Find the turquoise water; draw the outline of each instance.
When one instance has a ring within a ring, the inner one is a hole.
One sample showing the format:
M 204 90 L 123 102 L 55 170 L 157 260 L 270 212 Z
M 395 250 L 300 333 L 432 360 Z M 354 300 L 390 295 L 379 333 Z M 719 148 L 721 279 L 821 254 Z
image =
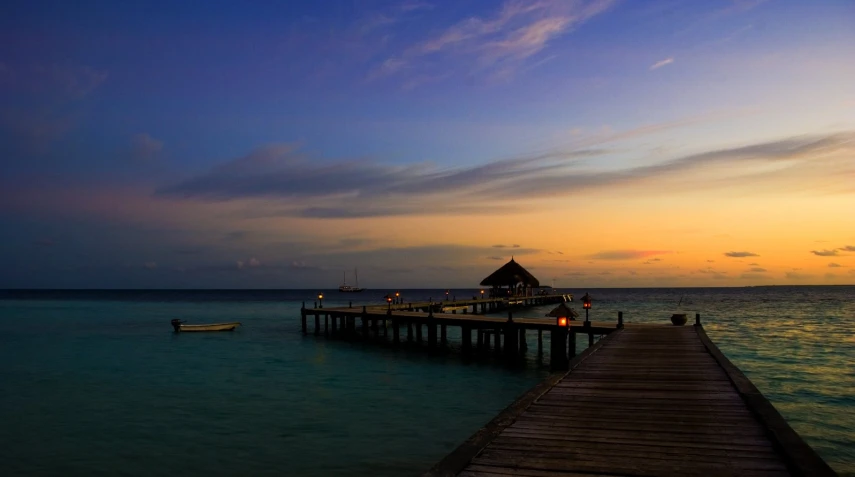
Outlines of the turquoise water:
M 533 334 L 527 364 L 511 369 L 488 359 L 466 363 L 456 352 L 430 357 L 420 351 L 328 340 L 300 334 L 299 301 L 313 299 L 315 291 L 276 292 L 0 293 L 0 361 L 0 459 L 3 475 L 377 475 L 415 475 L 431 466 L 547 373 L 534 355 Z M 590 290 L 595 299 L 592 320 L 613 320 L 621 309 L 627 321 L 664 321 L 682 296 L 682 312 L 701 312 L 708 334 L 766 395 L 797 430 L 839 473 L 855 473 L 855 341 L 851 330 L 855 320 L 855 287 L 779 287 L 720 289 Z M 236 333 L 173 334 L 168 323 L 175 316 L 194 322 L 241 321 L 243 325 Z M 325 306 L 344 304 L 344 299 L 379 302 L 381 292 L 349 296 L 327 291 Z M 440 297 L 440 291 L 404 291 L 405 298 Z M 549 307 L 518 313 L 529 316 L 542 315 Z M 472 296 L 473 290 L 459 290 L 457 296 Z M 451 332 L 452 348 L 458 338 Z

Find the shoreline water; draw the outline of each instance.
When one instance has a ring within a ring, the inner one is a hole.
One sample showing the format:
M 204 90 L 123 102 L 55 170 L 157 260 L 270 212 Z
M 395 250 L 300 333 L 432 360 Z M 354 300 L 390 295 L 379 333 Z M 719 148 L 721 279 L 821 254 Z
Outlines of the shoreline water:
M 12 299 L 0 291 L 0 319 L 9 332 L 0 339 L 0 356 L 7 365 L 1 382 L 3 407 L 2 456 L 14 475 L 31 475 L 49 470 L 88 473 L 142 464 L 138 475 L 158 474 L 157 469 L 143 465 L 148 451 L 167 455 L 187 445 L 204 457 L 215 447 L 211 462 L 218 462 L 227 451 L 260 463 L 243 467 L 244 472 L 264 474 L 266 468 L 305 475 L 352 475 L 357 468 L 375 475 L 414 474 L 425 470 L 547 373 L 533 364 L 521 370 L 508 370 L 488 362 L 463 362 L 455 355 L 433 358 L 418 354 L 299 336 L 299 303 L 312 298 L 318 291 L 151 292 L 83 292 L 89 299 L 67 297 Z M 854 287 L 750 287 L 735 289 L 623 289 L 589 290 L 595 300 L 591 316 L 609 320 L 622 310 L 626 321 L 663 320 L 682 294 L 689 290 L 687 311 L 700 312 L 709 335 L 777 407 L 794 428 L 842 475 L 855 470 L 853 400 L 846 390 L 855 388 L 855 379 L 844 371 L 855 367 L 851 329 L 855 315 Z M 188 339 L 169 333 L 168 319 L 178 316 L 200 320 L 238 316 L 246 325 L 240 332 Z M 347 299 L 332 299 L 337 291 L 324 291 L 326 304 L 376 300 L 386 290 L 347 294 Z M 167 456 L 164 468 L 176 472 L 193 468 Z M 219 463 L 220 475 L 239 473 L 235 464 Z M 365 442 L 391 442 L 382 453 L 365 446 Z M 330 447 L 339 454 L 328 462 L 315 462 Z M 402 291 L 405 296 L 441 290 Z M 209 467 L 200 457 L 194 464 Z M 586 290 L 566 290 L 579 296 Z

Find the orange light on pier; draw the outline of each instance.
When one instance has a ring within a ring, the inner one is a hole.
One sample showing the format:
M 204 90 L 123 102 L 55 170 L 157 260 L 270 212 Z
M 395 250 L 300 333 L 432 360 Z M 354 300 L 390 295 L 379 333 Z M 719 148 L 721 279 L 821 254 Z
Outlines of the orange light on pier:
M 560 327 L 567 327 L 568 325 L 568 318 L 566 317 L 558 317 L 557 320 L 557 325 Z

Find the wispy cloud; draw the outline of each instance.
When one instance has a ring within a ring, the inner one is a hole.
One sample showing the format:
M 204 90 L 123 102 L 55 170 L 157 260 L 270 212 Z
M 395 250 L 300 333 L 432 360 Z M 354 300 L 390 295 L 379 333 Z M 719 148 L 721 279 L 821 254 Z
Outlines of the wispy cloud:
M 753 267 L 749 269 L 750 272 L 754 272 L 759 273 L 766 272 L 767 270 L 763 268 L 759 267 Z
M 730 251 L 732 252 L 728 252 L 724 253 L 725 256 L 733 258 L 753 257 L 760 256 L 757 254 L 752 252 L 744 251 Z
M 833 263 L 829 263 L 828 266 L 830 268 L 839 268 L 843 266 L 837 263 L 831 262 Z
M 524 66 L 527 59 L 534 56 L 543 50 L 555 39 L 597 15 L 606 11 L 614 4 L 614 0 L 581 0 L 577 1 L 553 0 L 524 1 L 519 0 L 507 0 L 492 14 L 467 18 L 448 27 L 439 33 L 407 47 L 392 58 L 409 63 L 421 63 L 429 57 L 433 59 L 424 64 L 430 64 L 439 55 L 450 55 L 446 59 L 452 58 L 464 60 L 459 64 L 468 65 L 464 73 L 483 72 L 507 75 Z M 369 79 L 375 79 L 391 73 L 385 62 L 369 74 Z
M 840 255 L 838 250 L 830 250 L 826 249 L 824 250 L 812 250 L 811 253 L 818 256 L 825 257 L 829 257 L 836 256 Z
M 655 63 L 649 67 L 649 70 L 655 70 L 662 67 L 673 63 L 674 61 L 674 57 L 670 57 L 659 61 Z
M 159 189 L 156 195 L 207 200 L 265 199 L 264 203 L 249 212 L 258 216 L 284 215 L 321 218 L 389 216 L 432 213 L 459 214 L 511 213 L 521 207 L 520 201 L 578 194 L 588 191 L 631 186 L 660 188 L 666 178 L 690 175 L 701 168 L 707 172 L 715 165 L 745 164 L 810 165 L 845 157 L 855 151 L 854 133 L 792 138 L 694 154 L 654 164 L 624 169 L 596 170 L 579 167 L 579 161 L 610 154 L 606 149 L 571 149 L 496 160 L 474 166 L 454 168 L 439 168 L 429 163 L 412 163 L 404 165 L 386 165 L 367 159 L 356 159 L 336 162 L 308 156 L 294 144 L 275 145 L 259 149 L 248 155 L 223 164 L 206 173 Z M 763 184 L 763 175 L 750 173 L 743 177 L 731 174 L 716 184 L 721 187 L 750 180 L 753 191 Z M 839 174 L 829 173 L 829 180 L 842 180 Z M 496 202 L 505 202 L 502 208 L 495 208 Z M 810 170 L 825 170 L 814 166 Z
M 644 258 L 652 256 L 666 254 L 672 252 L 668 251 L 646 250 L 612 250 L 608 251 L 603 251 L 590 255 L 589 258 L 600 260 L 627 260 Z
M 851 252 L 855 252 L 855 246 L 849 245 L 842 247 L 839 249 L 838 250 L 842 251 Z

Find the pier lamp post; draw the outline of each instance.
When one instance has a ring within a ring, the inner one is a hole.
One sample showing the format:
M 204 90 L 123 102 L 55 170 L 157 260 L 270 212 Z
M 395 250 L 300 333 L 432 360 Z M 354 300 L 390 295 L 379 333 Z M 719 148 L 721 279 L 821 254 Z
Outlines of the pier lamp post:
M 387 295 L 386 300 L 387 298 L 388 310 L 390 313 L 391 311 L 392 297 Z
M 480 290 L 481 299 L 485 298 L 484 297 L 484 290 L 482 290 L 484 289 Z
M 449 295 L 449 290 L 446 290 L 445 294 L 446 298 L 446 301 L 448 301 Z
M 582 298 L 583 308 L 585 309 L 586 315 L 586 322 L 589 322 L 589 310 L 591 309 L 592 303 L 592 299 L 587 292 L 586 293 Z
M 400 292 L 396 291 L 395 294 L 396 300 L 395 298 L 396 304 L 400 303 Z
M 323 297 L 323 293 L 319 293 L 318 296 L 319 304 L 319 308 L 323 308 L 323 301 L 322 303 Z
M 559 316 L 556 318 L 556 322 L 557 326 L 564 328 L 568 327 L 569 321 L 568 317 L 566 316 Z

